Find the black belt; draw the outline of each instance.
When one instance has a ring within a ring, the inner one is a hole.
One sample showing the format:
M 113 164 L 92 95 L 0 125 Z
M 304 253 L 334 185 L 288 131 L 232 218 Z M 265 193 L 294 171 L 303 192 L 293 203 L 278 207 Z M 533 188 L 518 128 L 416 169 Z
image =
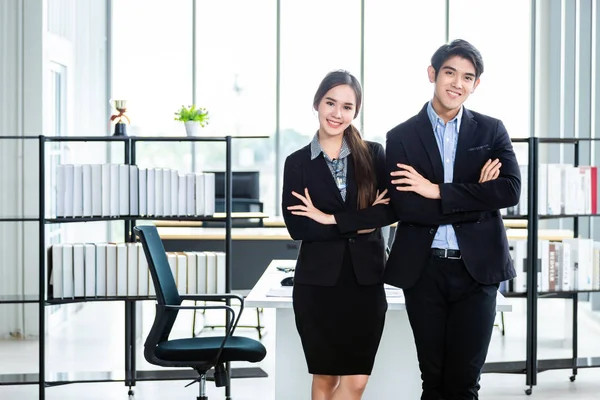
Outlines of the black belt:
M 460 250 L 446 249 L 436 248 L 432 248 L 431 251 L 432 256 L 440 258 L 453 259 L 460 259 L 462 258 Z

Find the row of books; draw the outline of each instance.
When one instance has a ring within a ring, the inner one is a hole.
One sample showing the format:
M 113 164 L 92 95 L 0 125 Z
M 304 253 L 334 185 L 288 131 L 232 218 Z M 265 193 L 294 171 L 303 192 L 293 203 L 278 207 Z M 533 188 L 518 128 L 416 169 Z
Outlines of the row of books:
M 150 275 L 146 258 L 140 243 L 65 243 L 52 245 L 50 249 L 49 297 L 55 299 L 154 296 L 155 292 Z M 168 261 L 180 294 L 207 294 L 224 293 L 226 288 L 226 275 L 225 252 L 167 252 Z
M 559 241 L 538 240 L 537 279 L 537 290 L 541 292 L 600 290 L 600 242 L 585 238 L 572 238 Z M 527 240 L 510 240 L 509 247 L 517 275 L 512 281 L 504 283 L 501 289 L 508 292 L 527 292 Z
M 598 171 L 596 166 L 575 166 L 567 164 L 539 164 L 538 169 L 538 211 L 539 215 L 588 214 L 598 214 Z M 504 210 L 503 215 L 527 215 L 528 193 L 528 165 L 520 165 L 521 179 L 521 195 L 518 205 Z
M 209 216 L 215 213 L 215 173 L 194 173 L 180 174 L 175 170 L 163 168 L 139 168 L 135 165 L 121 164 L 87 164 L 79 165 L 66 164 L 57 166 L 56 203 L 56 217 L 99 217 L 140 216 Z

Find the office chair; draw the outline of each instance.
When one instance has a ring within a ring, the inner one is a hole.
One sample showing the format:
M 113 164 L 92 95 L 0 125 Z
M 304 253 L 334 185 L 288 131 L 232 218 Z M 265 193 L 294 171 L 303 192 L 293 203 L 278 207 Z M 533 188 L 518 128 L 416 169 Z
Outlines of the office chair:
M 149 363 L 165 367 L 190 367 L 198 372 L 199 377 L 188 385 L 199 382 L 199 395 L 196 400 L 208 400 L 205 389 L 207 371 L 214 367 L 214 379 L 217 387 L 229 386 L 229 378 L 224 364 L 233 361 L 259 362 L 264 359 L 267 350 L 261 343 L 253 339 L 233 335 L 243 309 L 243 299 L 239 296 L 232 294 L 194 295 L 179 295 L 162 243 L 155 226 L 136 226 L 133 231 L 139 238 L 145 253 L 155 289 L 157 299 L 155 319 L 144 345 L 144 357 Z M 197 309 L 220 309 L 226 311 L 229 327 L 224 336 L 188 338 L 170 340 L 169 336 L 179 310 L 195 310 Z M 181 306 L 183 300 L 196 300 L 214 302 L 224 302 L 235 299 L 240 302 L 240 309 L 236 318 L 234 309 L 227 304 L 219 305 Z

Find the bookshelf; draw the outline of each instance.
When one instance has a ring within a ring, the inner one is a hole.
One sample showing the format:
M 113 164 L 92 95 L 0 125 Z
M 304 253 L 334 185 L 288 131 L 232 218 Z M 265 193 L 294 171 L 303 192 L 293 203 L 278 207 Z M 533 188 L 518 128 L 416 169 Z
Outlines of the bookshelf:
M 560 240 L 571 235 L 556 229 L 553 235 L 544 234 L 540 235 L 539 220 L 563 219 L 568 218 L 573 219 L 573 228 L 572 237 L 579 238 L 579 218 L 588 218 L 600 216 L 600 214 L 573 214 L 539 215 L 538 171 L 539 161 L 539 144 L 560 144 L 573 146 L 574 162 L 576 168 L 579 164 L 579 146 L 580 142 L 600 141 L 595 138 L 543 138 L 532 137 L 524 139 L 513 139 L 513 143 L 524 143 L 528 144 L 527 195 L 527 206 L 528 214 L 502 217 L 508 220 L 523 220 L 519 230 L 522 236 L 527 240 L 526 277 L 526 291 L 522 293 L 505 293 L 505 297 L 525 297 L 527 306 L 526 323 L 526 355 L 524 361 L 486 363 L 483 369 L 483 373 L 522 373 L 526 375 L 526 395 L 532 395 L 533 386 L 537 385 L 537 374 L 546 370 L 563 369 L 572 369 L 570 380 L 575 381 L 578 369 L 600 367 L 600 357 L 578 357 L 578 297 L 580 293 L 600 292 L 597 290 L 581 290 L 542 292 L 537 290 L 538 284 L 537 264 L 538 256 L 538 240 L 543 237 L 553 240 Z M 537 310 L 538 299 L 555 298 L 572 299 L 573 314 L 572 329 L 573 336 L 572 357 L 563 359 L 538 359 L 537 352 L 538 339 L 537 322 L 538 317 Z
M 263 214 L 232 213 L 232 141 L 236 138 L 253 139 L 264 138 L 268 136 L 181 137 L 89 137 L 83 136 L 53 137 L 41 136 L 0 136 L 0 140 L 22 140 L 37 141 L 39 146 L 39 201 L 37 218 L 0 218 L 0 223 L 8 222 L 37 223 L 39 227 L 39 281 L 38 294 L 21 296 L 0 294 L 0 304 L 18 304 L 33 303 L 39 306 L 39 355 L 38 360 L 39 372 L 26 374 L 0 374 L 0 385 L 39 385 L 39 400 L 45 400 L 47 388 L 68 383 L 123 382 L 129 389 L 129 397 L 133 396 L 133 387 L 138 381 L 184 379 L 192 380 L 197 378 L 195 371 L 176 371 L 161 369 L 154 371 L 138 371 L 135 364 L 136 354 L 136 301 L 155 300 L 152 296 L 85 297 L 62 299 L 48 298 L 48 268 L 46 234 L 46 227 L 53 224 L 80 223 L 103 221 L 121 221 L 124 225 L 124 242 L 128 243 L 135 242 L 133 228 L 137 221 L 172 221 L 192 223 L 213 222 L 223 223 L 225 230 L 225 284 L 226 292 L 231 292 L 231 280 L 232 222 L 234 218 L 266 218 Z M 141 216 L 137 215 L 117 216 L 67 217 L 46 217 L 46 206 L 46 146 L 58 142 L 94 142 L 119 143 L 123 146 L 124 164 L 136 165 L 137 144 L 143 142 L 222 142 L 225 146 L 225 212 L 206 216 Z M 103 302 L 105 301 L 120 301 L 124 303 L 125 311 L 125 344 L 124 353 L 125 367 L 123 371 L 69 372 L 46 373 L 46 342 L 45 338 L 46 324 L 46 307 L 50 305 L 83 302 Z M 230 397 L 230 387 L 226 386 L 226 396 Z M 236 377 L 235 370 L 229 375 Z

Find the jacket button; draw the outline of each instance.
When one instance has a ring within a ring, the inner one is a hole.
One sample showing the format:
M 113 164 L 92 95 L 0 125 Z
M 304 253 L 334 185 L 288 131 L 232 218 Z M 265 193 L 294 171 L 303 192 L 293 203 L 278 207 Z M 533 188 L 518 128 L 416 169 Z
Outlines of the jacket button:
M 354 243 L 355 241 L 355 239 L 354 238 L 350 238 L 349 241 L 349 243 Z
M 435 228 L 434 230 L 433 228 L 429 230 L 429 233 L 433 235 L 435 232 Z

